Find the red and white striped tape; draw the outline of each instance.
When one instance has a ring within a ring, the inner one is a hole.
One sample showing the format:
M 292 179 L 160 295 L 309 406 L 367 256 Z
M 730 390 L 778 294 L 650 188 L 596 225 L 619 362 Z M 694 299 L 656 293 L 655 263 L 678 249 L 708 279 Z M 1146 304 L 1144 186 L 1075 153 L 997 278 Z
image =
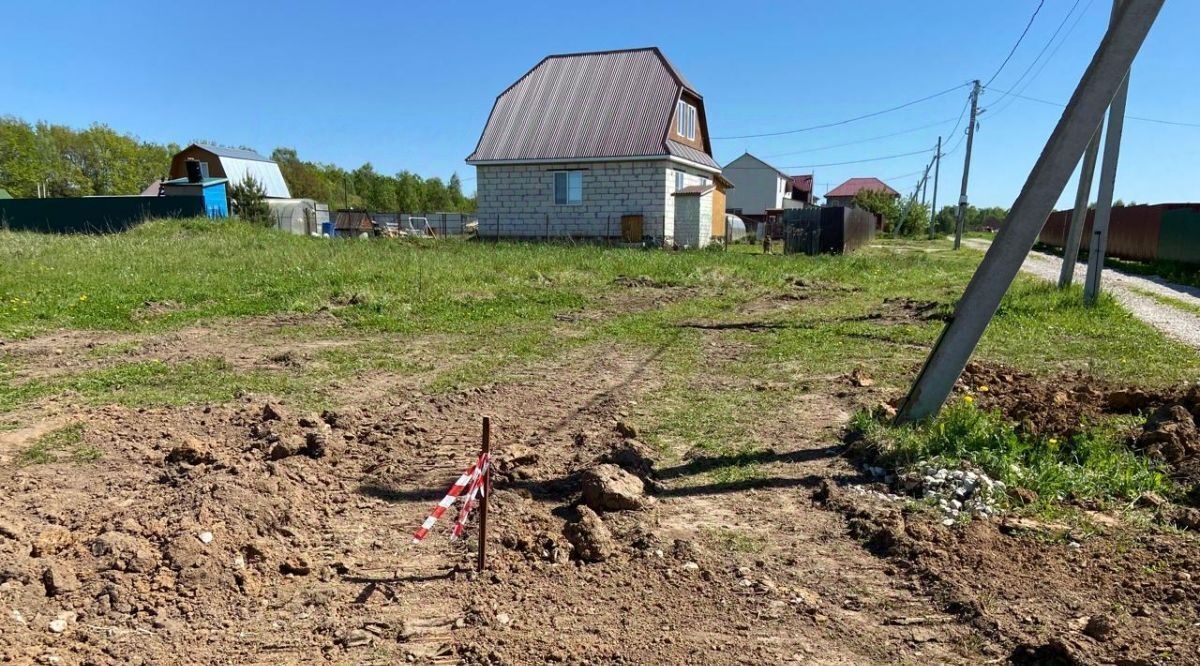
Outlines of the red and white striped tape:
M 413 536 L 413 544 L 419 544 L 428 534 L 437 521 L 462 493 L 476 487 L 482 477 L 482 473 L 487 467 L 490 461 L 488 454 L 482 454 L 479 459 L 464 472 L 449 490 L 447 494 L 433 510 Z M 466 518 L 460 516 L 460 521 Z
M 487 492 L 485 488 L 488 469 L 490 465 L 490 456 L 485 455 L 482 459 L 482 465 L 466 494 L 456 522 L 452 530 L 451 536 L 452 540 L 460 538 L 464 532 L 469 515 L 475 504 L 476 497 Z

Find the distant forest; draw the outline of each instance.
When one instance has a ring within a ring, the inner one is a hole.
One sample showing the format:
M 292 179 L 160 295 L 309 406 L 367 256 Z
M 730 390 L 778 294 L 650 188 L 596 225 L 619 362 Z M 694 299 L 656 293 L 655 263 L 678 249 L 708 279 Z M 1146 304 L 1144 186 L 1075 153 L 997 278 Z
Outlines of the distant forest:
M 98 123 L 82 130 L 41 122 L 33 124 L 14 117 L 0 117 L 0 185 L 14 197 L 37 197 L 40 186 L 51 197 L 138 194 L 154 180 L 168 175 L 171 157 L 183 147 L 176 143 L 160 144 L 143 141 Z M 436 177 L 427 179 L 405 170 L 393 176 L 378 173 L 369 162 L 351 171 L 332 165 L 301 160 L 294 148 L 277 148 L 270 154 L 280 167 L 293 197 L 315 199 L 337 209 L 346 205 L 378 211 L 424 212 L 428 211 L 473 212 L 476 200 L 463 194 L 461 181 L 456 173 L 447 183 Z

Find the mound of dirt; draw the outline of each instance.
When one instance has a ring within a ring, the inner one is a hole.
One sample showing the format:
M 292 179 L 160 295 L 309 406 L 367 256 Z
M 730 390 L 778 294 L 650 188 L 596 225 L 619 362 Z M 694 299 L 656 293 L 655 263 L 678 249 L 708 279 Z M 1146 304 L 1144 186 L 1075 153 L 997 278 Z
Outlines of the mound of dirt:
M 814 497 L 826 508 L 844 514 L 849 531 L 869 550 L 925 582 L 949 614 L 1010 646 L 1009 662 L 1017 664 L 1110 664 L 1200 663 L 1200 642 L 1196 641 L 1195 628 L 1200 621 L 1200 568 L 1194 539 L 1115 525 L 1098 532 L 1072 532 L 1072 528 L 1025 519 L 1004 523 L 976 520 L 962 528 L 944 529 L 934 525 L 924 510 L 884 503 L 871 503 L 835 484 L 825 484 Z
M 1105 415 L 1126 414 L 1142 414 L 1148 417 L 1143 429 L 1129 434 L 1129 445 L 1135 450 L 1170 465 L 1175 479 L 1186 486 L 1195 486 L 1200 494 L 1200 430 L 1197 419 L 1200 414 L 1200 388 L 1193 387 L 1172 391 L 1155 391 L 1107 384 L 1081 372 L 1048 379 L 995 364 L 970 363 L 957 384 L 959 392 L 970 393 L 982 408 L 998 410 L 1017 424 L 1021 430 L 1035 436 L 1058 436 L 1068 439 L 1080 433 L 1085 423 L 1094 422 Z

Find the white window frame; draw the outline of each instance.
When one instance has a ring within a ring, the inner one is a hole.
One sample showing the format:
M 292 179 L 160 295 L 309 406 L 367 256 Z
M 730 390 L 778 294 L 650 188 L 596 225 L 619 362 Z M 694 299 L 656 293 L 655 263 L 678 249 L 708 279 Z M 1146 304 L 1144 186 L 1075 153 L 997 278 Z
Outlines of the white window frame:
M 679 170 L 674 170 L 675 178 L 675 192 L 679 192 L 686 187 L 686 172 Z
M 561 205 L 574 206 L 583 204 L 583 178 L 584 170 L 558 170 L 552 172 L 553 176 L 552 195 L 554 205 Z M 559 199 L 559 175 L 564 177 L 563 181 L 565 190 L 561 203 Z M 577 189 L 577 198 L 573 200 L 571 196 L 573 189 Z M 576 187 L 573 188 L 571 181 L 574 178 L 577 182 Z
M 690 140 L 695 140 L 696 136 L 697 108 L 681 99 L 677 103 L 677 121 L 676 130 L 677 134 Z

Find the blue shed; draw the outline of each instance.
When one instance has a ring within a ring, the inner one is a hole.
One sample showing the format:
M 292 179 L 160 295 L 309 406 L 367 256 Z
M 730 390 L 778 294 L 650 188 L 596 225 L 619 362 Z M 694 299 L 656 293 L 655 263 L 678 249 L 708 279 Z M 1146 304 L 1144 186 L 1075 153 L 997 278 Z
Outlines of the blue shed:
M 161 191 L 163 196 L 181 196 L 202 197 L 204 201 L 204 208 L 208 217 L 217 218 L 229 217 L 226 178 L 203 177 L 196 181 L 185 177 L 162 182 Z

